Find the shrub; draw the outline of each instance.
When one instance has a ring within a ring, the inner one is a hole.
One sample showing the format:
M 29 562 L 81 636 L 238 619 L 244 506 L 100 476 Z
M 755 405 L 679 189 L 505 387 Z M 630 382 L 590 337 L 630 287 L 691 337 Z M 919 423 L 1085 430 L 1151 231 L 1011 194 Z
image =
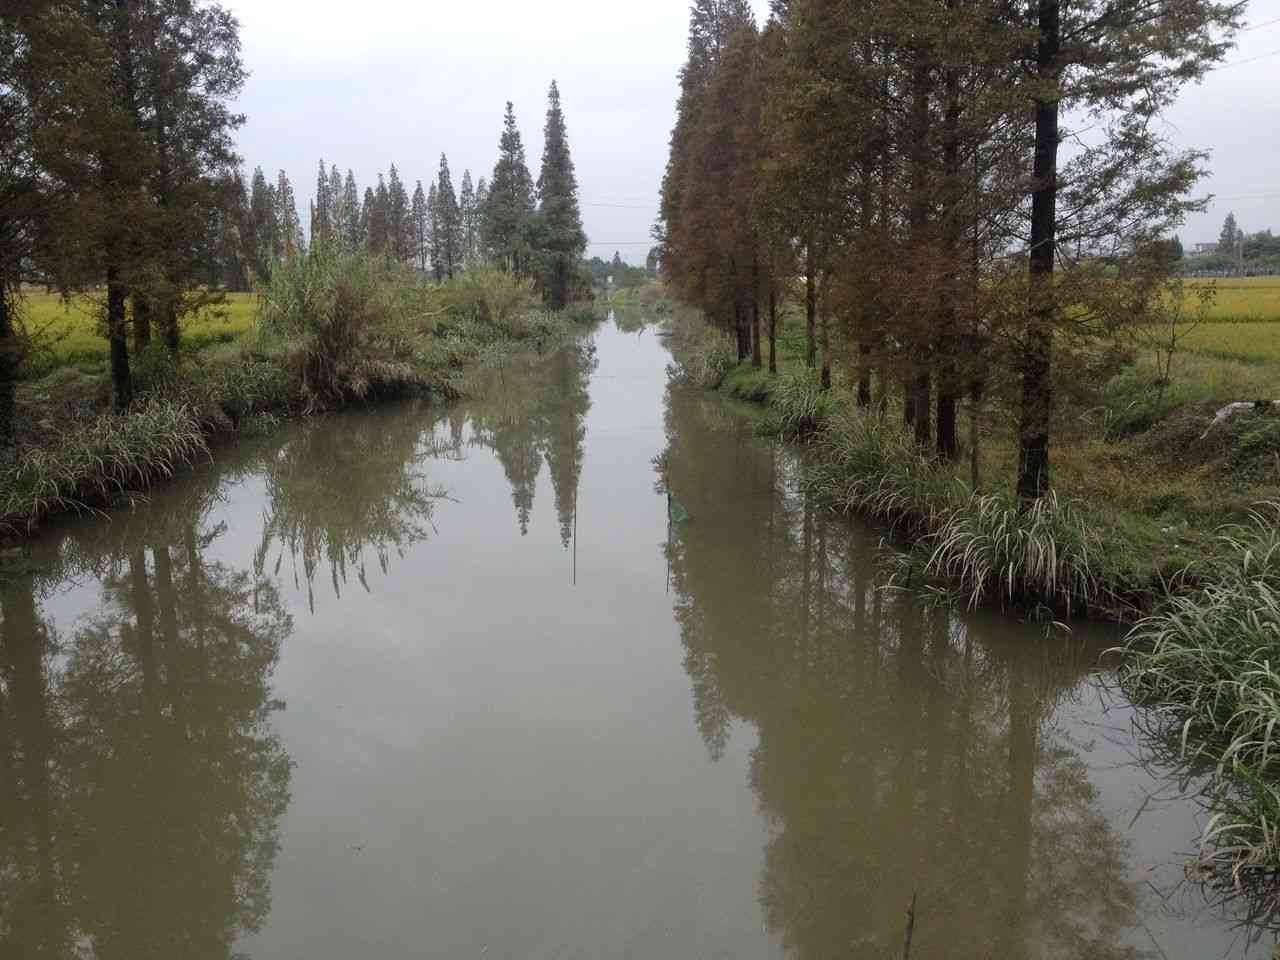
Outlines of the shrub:
M 732 338 L 727 334 L 701 321 L 673 324 L 673 351 L 674 363 L 669 369 L 669 374 L 674 381 L 707 389 L 715 389 L 721 384 L 727 374 L 737 363 L 736 348 Z
M 829 391 L 823 391 L 817 378 L 811 370 L 782 376 L 772 390 L 768 421 L 770 429 L 782 438 L 792 440 L 805 440 L 812 437 L 832 411 L 832 400 Z
M 535 309 L 537 298 L 531 281 L 516 276 L 491 265 L 481 265 L 468 270 L 451 280 L 441 288 L 444 306 L 451 318 L 493 327 L 511 336 L 522 338 L 528 334 L 526 315 Z
M 1075 508 L 1052 493 L 1026 506 L 1005 495 L 975 494 L 948 510 L 929 538 L 930 554 L 926 572 L 955 580 L 974 606 L 994 594 L 1006 602 L 1032 598 L 1070 609 L 1077 604 L 1087 606 L 1098 600 L 1102 592 L 1098 559 L 1102 548 L 1098 537 Z
M 277 268 L 262 291 L 259 317 L 260 343 L 281 350 L 299 378 L 306 408 L 315 409 L 336 404 L 348 398 L 362 398 L 373 392 L 393 392 L 420 383 L 412 362 L 421 339 L 432 331 L 434 314 L 431 290 L 424 279 L 408 266 L 374 254 L 348 255 L 322 246 Z

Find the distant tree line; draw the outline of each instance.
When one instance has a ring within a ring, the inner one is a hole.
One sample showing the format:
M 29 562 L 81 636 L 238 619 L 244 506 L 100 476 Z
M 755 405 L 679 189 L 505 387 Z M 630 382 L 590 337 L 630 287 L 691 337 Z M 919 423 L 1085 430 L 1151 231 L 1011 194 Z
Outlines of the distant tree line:
M 1249 234 L 1240 227 L 1233 211 L 1229 212 L 1225 218 L 1217 241 L 1211 253 L 1198 250 L 1187 256 L 1178 237 L 1172 239 L 1174 258 L 1179 261 L 1178 268 L 1182 273 L 1242 274 L 1247 275 L 1280 273 L 1280 237 L 1268 229 Z
M 258 280 L 269 278 L 273 267 L 315 244 L 335 245 L 349 253 L 373 252 L 410 264 L 440 282 L 476 265 L 490 263 L 536 280 L 549 307 L 559 309 L 589 286 L 580 263 L 586 244 L 577 196 L 577 186 L 557 84 L 550 86 L 541 172 L 536 184 L 530 173 L 512 104 L 508 102 L 492 179 L 474 181 L 466 169 L 456 190 L 447 156 L 442 152 L 436 176 L 424 187 L 419 179 L 411 196 L 395 163 L 361 194 L 353 172 L 320 162 L 306 237 L 302 232 L 293 189 L 285 170 L 272 183 L 258 167 L 247 185 L 238 170 L 230 174 L 231 208 L 222 212 L 238 242 L 211 246 L 207 281 L 235 290 L 250 290 Z
M 1158 117 L 1184 82 L 1201 76 L 1224 55 L 1241 8 L 1211 0 L 1163 0 L 1157 5 L 1053 0 L 1013 5 L 989 0 L 773 1 L 767 26 L 759 30 L 746 0 L 695 0 L 656 232 L 663 272 L 677 295 L 737 337 L 739 359 L 762 365 L 762 341 L 775 372 L 775 331 L 781 301 L 792 296 L 804 305 L 807 363 L 829 388 L 832 356 L 842 351 L 860 407 L 878 406 L 893 394 L 920 445 L 944 460 L 958 456 L 958 407 L 999 398 L 1017 423 L 1019 496 L 1026 502 L 1048 491 L 1050 435 L 1065 399 L 1098 376 L 1114 354 L 1104 348 L 1127 317 L 1141 316 L 1170 260 L 1159 244 L 1195 205 L 1185 197 L 1202 172 L 1203 153 L 1175 151 L 1162 139 Z
M 635 267 L 622 260 L 620 253 L 616 250 L 612 260 L 605 260 L 597 256 L 591 258 L 585 263 L 590 272 L 592 284 L 597 287 L 606 287 L 611 277 L 614 288 L 631 288 L 640 286 L 649 280 L 657 277 L 657 256 L 649 256 L 645 267 Z
M 36 281 L 69 294 L 92 293 L 100 301 L 101 327 L 109 343 L 113 409 L 124 411 L 134 399 L 130 360 L 156 341 L 178 358 L 182 321 L 231 290 L 247 290 L 317 242 L 400 258 L 440 281 L 481 262 L 494 262 L 537 281 L 549 307 L 559 308 L 590 284 L 579 261 L 586 246 L 559 90 L 551 84 L 541 173 L 536 184 L 529 173 L 510 103 L 492 180 L 473 185 L 468 171 L 456 193 L 445 156 L 426 193 L 419 182 L 410 197 L 395 165 L 361 196 L 353 175 L 321 164 L 306 234 L 292 184 L 283 170 L 272 181 L 258 168 L 246 184 L 233 138 L 245 118 L 231 109 L 245 79 L 238 22 L 217 0 L 10 0 L 0 21 L 0 451 L 15 440 L 15 388 L 23 351 L 19 318 L 22 284 Z

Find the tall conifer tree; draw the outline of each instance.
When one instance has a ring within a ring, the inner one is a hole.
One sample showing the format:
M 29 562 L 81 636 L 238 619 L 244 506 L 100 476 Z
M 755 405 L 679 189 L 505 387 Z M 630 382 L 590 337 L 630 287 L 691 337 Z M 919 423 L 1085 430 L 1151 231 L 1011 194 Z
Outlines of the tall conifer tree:
M 342 219 L 347 253 L 354 253 L 360 249 L 363 243 L 363 229 L 362 204 L 356 181 L 352 170 L 348 169 L 342 188 Z
M 444 274 L 451 279 L 462 266 L 462 246 L 463 232 L 459 204 L 452 182 L 447 157 L 442 152 L 436 187 L 436 218 L 440 239 L 441 258 Z
M 427 199 L 420 180 L 416 184 L 411 204 L 411 216 L 413 247 L 413 261 L 416 268 L 425 273 L 427 268 L 427 240 L 428 222 Z
M 441 282 L 444 277 L 444 235 L 440 225 L 437 181 L 433 180 L 428 191 L 426 207 L 427 215 L 427 238 L 431 271 L 437 283 Z
M 493 257 L 507 269 L 519 273 L 527 269 L 528 254 L 525 239 L 529 221 L 535 210 L 533 181 L 527 165 L 522 139 L 516 123 L 513 104 L 507 101 L 498 157 L 489 186 L 489 195 L 484 207 L 482 225 L 482 236 Z
M 410 219 L 409 197 L 393 163 L 389 171 L 387 217 L 388 249 L 391 256 L 398 261 L 409 261 L 413 253 L 412 226 Z
M 311 213 L 311 237 L 313 243 L 324 244 L 328 242 L 332 229 L 331 214 L 332 210 L 329 193 L 329 180 L 323 159 L 320 159 L 316 188 L 316 194 Z
M 548 107 L 544 131 L 544 146 L 541 169 L 537 185 L 539 193 L 543 248 L 540 252 L 541 281 L 546 302 L 552 310 L 562 309 L 567 303 L 571 278 L 586 247 L 586 236 L 583 230 L 578 202 L 576 177 L 557 85 L 553 80 L 548 95 Z
M 465 169 L 462 179 L 459 194 L 459 211 L 462 234 L 461 248 L 462 246 L 461 258 L 464 268 L 472 266 L 475 262 L 476 244 L 476 196 L 469 169 Z
M 280 237 L 280 256 L 283 261 L 290 261 L 305 251 L 301 222 L 298 214 L 294 191 L 286 173 L 282 168 L 278 173 L 275 195 L 276 219 Z

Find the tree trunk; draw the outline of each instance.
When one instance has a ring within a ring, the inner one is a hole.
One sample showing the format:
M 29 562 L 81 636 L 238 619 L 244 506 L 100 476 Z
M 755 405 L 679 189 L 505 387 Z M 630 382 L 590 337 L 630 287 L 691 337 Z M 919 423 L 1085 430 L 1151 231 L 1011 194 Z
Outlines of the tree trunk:
M 11 292 L 5 271 L 0 267 L 0 450 L 14 443 L 16 432 L 16 414 L 15 391 L 19 358 L 15 331 L 11 310 Z
M 111 257 L 112 261 L 107 269 L 107 323 L 110 354 L 110 366 L 113 394 L 113 408 L 118 413 L 124 413 L 132 403 L 133 395 L 127 341 L 127 321 L 125 308 L 126 292 L 119 278 L 119 269 L 115 263 L 115 258 Z
M 776 345 L 777 315 L 777 304 L 776 291 L 771 282 L 769 292 L 769 322 L 768 326 L 769 350 L 768 370 L 770 374 L 777 374 Z
M 817 299 L 815 272 L 815 258 L 810 244 L 806 253 L 806 287 L 805 298 L 806 320 L 806 366 L 809 370 L 816 366 L 816 339 L 815 334 Z
M 911 107 L 908 121 L 910 137 L 908 149 L 910 192 L 907 214 L 910 244 L 919 256 L 930 246 L 930 173 L 929 137 L 930 115 L 929 106 L 932 81 L 932 70 L 927 50 L 918 46 L 915 51 L 911 77 Z M 925 315 L 920 328 L 908 331 L 908 344 L 912 355 L 910 371 L 911 421 L 917 443 L 923 448 L 929 447 L 931 440 L 931 388 L 929 366 L 929 355 L 938 324 L 938 317 Z
M 825 391 L 829 390 L 831 386 L 831 356 L 829 332 L 829 323 L 826 311 L 823 310 L 819 323 L 822 357 L 820 380 L 821 389 Z
M 981 456 L 980 452 L 982 407 L 984 396 L 984 385 L 980 380 L 976 380 L 971 384 L 970 403 L 970 477 L 971 487 L 975 492 L 981 487 Z
M 162 341 L 175 358 L 179 350 L 180 340 L 176 295 L 181 283 L 171 261 L 165 275 L 167 283 L 159 300 L 159 324 Z M 171 168 L 168 135 L 168 125 L 162 110 L 158 108 L 155 121 L 159 180 L 158 203 L 162 214 L 166 214 L 164 226 L 168 227 L 167 214 L 171 204 Z M 172 252 L 166 249 L 163 256 L 172 257 Z M 159 103 L 162 94 L 158 92 L 154 95 Z
M 915 439 L 922 448 L 929 448 L 931 440 L 931 378 L 926 366 L 917 371 L 912 383 L 914 414 L 913 422 Z
M 761 331 L 759 293 L 759 256 L 753 256 L 752 275 L 751 317 L 752 329 L 752 368 L 759 369 L 762 365 L 762 356 L 760 338 Z
M 135 293 L 131 296 L 132 306 L 132 319 L 134 350 L 135 357 L 140 355 L 150 343 L 151 335 L 150 305 L 145 298 Z
M 960 276 L 958 259 L 962 228 L 960 213 L 961 188 L 959 146 L 960 94 L 959 72 L 954 68 L 945 70 L 944 84 L 946 104 L 943 121 L 942 151 L 943 155 L 944 197 L 940 235 L 942 266 L 940 315 L 936 345 L 938 360 L 938 381 L 936 450 L 944 461 L 954 461 L 958 451 L 957 410 L 962 381 L 959 370 L 958 317 L 959 283 Z M 948 9 L 954 8 L 957 0 L 947 0 Z
M 1029 267 L 1029 312 L 1022 359 L 1022 391 L 1019 430 L 1019 465 L 1017 493 L 1023 504 L 1041 497 L 1049 489 L 1049 453 L 1052 404 L 1051 377 L 1053 324 L 1055 309 L 1053 284 L 1056 238 L 1057 155 L 1059 140 L 1059 104 L 1057 99 L 1034 101 L 1035 141 Z M 1056 85 L 1060 37 L 1059 0 L 1038 0 L 1039 38 L 1036 57 L 1041 83 L 1050 88 Z
M 858 408 L 866 408 L 870 406 L 872 401 L 870 365 L 867 360 L 871 352 L 871 346 L 865 342 L 859 342 L 859 366 L 856 399 Z

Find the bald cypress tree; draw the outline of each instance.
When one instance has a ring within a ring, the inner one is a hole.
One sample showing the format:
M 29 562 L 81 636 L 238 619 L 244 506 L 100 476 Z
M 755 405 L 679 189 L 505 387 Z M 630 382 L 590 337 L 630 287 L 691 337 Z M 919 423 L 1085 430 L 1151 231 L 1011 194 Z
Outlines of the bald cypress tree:
M 463 227 L 458 199 L 453 185 L 446 155 L 442 152 L 436 187 L 436 225 L 439 232 L 442 269 L 445 276 L 451 279 L 462 267 Z
M 473 250 L 474 262 L 482 262 L 490 257 L 489 249 L 483 235 L 484 212 L 489 200 L 489 191 L 487 179 L 481 175 L 476 184 L 475 197 L 472 214 Z
M 434 276 L 437 283 L 442 282 L 444 275 L 444 264 L 443 235 L 438 214 L 438 191 L 437 182 L 433 179 L 428 191 L 426 204 L 427 224 L 426 231 L 430 271 Z
M 344 242 L 345 232 L 343 205 L 343 193 L 344 185 L 342 175 L 334 163 L 330 170 L 327 188 L 328 211 L 327 215 L 330 225 L 331 239 L 339 248 Z
M 544 131 L 544 147 L 538 184 L 542 232 L 542 248 L 539 252 L 541 281 L 545 301 L 552 310 L 562 309 L 567 303 L 570 279 L 586 247 L 586 236 L 583 230 L 578 202 L 576 178 L 557 84 L 552 80 L 548 96 L 548 107 Z
M 310 230 L 313 243 L 327 244 L 332 229 L 331 216 L 331 204 L 329 194 L 329 180 L 323 159 L 320 159 L 316 188 L 316 195 L 312 205 Z
M 517 126 L 512 102 L 507 101 L 498 157 L 489 186 L 489 196 L 483 211 L 482 236 L 493 257 L 508 270 L 518 273 L 528 270 L 528 251 L 524 241 L 529 221 L 535 210 L 533 181 L 527 165 L 523 142 Z
M 475 264 L 477 232 L 476 211 L 476 195 L 469 169 L 465 169 L 459 191 L 459 212 L 462 236 L 461 243 L 461 259 L 464 269 Z
M 289 261 L 305 252 L 305 244 L 293 189 L 286 172 L 282 169 L 278 173 L 275 195 L 276 219 L 280 235 L 280 256 L 283 261 Z
M 388 250 L 391 256 L 398 261 L 407 261 L 411 259 L 413 247 L 412 228 L 410 217 L 410 200 L 394 164 L 392 164 L 389 172 L 387 218 Z
M 368 250 L 379 253 L 387 252 L 389 244 L 389 192 L 384 176 L 379 173 L 377 187 L 372 196 L 372 203 L 368 218 Z
M 355 253 L 363 244 L 363 231 L 362 206 L 357 184 L 354 177 L 353 171 L 349 169 L 343 183 L 341 205 L 341 217 L 345 247 L 348 253 Z
M 1135 239 L 1166 234 L 1194 204 L 1184 198 L 1202 172 L 1200 152 L 1171 153 L 1154 121 L 1173 100 L 1184 83 L 1202 76 L 1230 49 L 1230 32 L 1238 26 L 1243 7 L 1211 0 L 1168 0 L 1157 7 L 1103 0 L 1035 0 L 1018 25 L 1035 35 L 1035 45 L 1023 55 L 1024 77 L 1019 89 L 1034 121 L 1025 142 L 1029 155 L 1030 211 L 1028 227 L 1027 309 L 1021 331 L 1018 496 L 1024 503 L 1045 495 L 1050 483 L 1050 436 L 1055 412 L 1053 370 L 1062 331 L 1079 325 L 1070 274 L 1056 269 L 1063 240 L 1100 252 L 1131 247 Z M 1065 165 L 1060 162 L 1062 114 L 1071 111 L 1106 111 L 1109 121 L 1089 148 L 1075 153 Z M 1085 271 L 1077 272 L 1089 289 L 1080 289 L 1079 297 L 1098 288 Z
M 426 272 L 428 260 L 427 254 L 428 250 L 427 241 L 428 222 L 427 199 L 420 180 L 416 184 L 411 203 L 411 221 L 413 248 L 413 263 L 418 271 Z

